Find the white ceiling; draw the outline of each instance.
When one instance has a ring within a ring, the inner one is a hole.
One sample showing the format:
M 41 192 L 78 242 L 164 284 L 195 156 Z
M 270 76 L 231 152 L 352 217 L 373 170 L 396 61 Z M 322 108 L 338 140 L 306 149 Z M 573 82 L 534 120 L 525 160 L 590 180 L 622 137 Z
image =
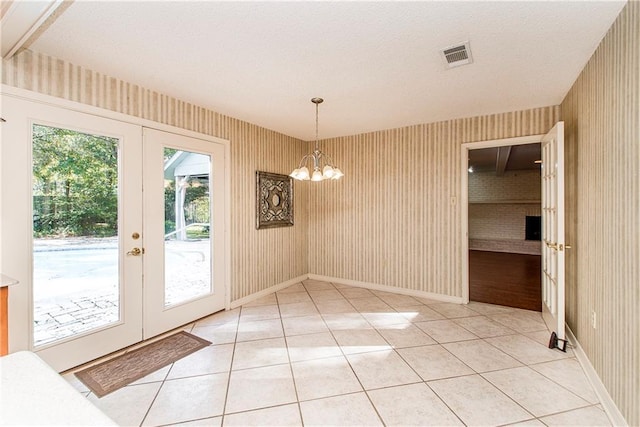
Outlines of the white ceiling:
M 622 1 L 588 2 L 549 1 L 521 2 L 342 2 L 86 1 L 76 0 L 29 48 L 256 124 L 305 140 L 315 139 L 314 106 L 309 100 L 316 95 L 326 100 L 320 107 L 320 139 L 422 123 L 559 104 L 626 2 Z M 475 63 L 447 70 L 439 49 L 469 40 Z

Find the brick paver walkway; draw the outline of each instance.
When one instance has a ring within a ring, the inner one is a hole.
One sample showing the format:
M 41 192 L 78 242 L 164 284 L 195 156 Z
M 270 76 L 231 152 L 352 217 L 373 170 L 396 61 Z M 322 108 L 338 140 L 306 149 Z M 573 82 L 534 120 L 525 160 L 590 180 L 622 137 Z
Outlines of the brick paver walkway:
M 34 344 L 41 345 L 82 333 L 119 321 L 118 294 L 117 288 L 102 287 L 91 290 L 91 273 L 78 268 L 77 276 L 88 276 L 88 290 L 41 298 L 34 304 Z M 165 276 L 168 285 L 165 290 L 166 306 L 172 305 L 209 292 L 209 268 L 208 239 L 199 241 L 168 241 L 167 247 L 175 256 L 167 259 Z M 103 241 L 80 239 L 74 240 L 66 239 L 62 241 L 39 241 L 36 245 L 36 252 L 46 253 L 48 265 L 56 265 L 54 258 L 68 250 L 90 250 L 93 256 L 101 249 L 107 250 L 116 248 L 114 239 L 99 239 Z M 60 280 L 53 271 L 52 280 Z M 54 286 L 65 286 L 58 283 Z

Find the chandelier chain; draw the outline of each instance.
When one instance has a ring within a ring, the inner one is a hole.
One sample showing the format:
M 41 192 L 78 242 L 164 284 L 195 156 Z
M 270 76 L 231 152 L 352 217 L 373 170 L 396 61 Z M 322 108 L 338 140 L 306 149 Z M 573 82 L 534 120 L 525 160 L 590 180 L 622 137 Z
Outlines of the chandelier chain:
M 321 181 L 327 179 L 339 179 L 344 175 L 340 169 L 334 165 L 331 157 L 319 150 L 319 104 L 323 102 L 322 98 L 315 97 L 310 100 L 316 105 L 315 149 L 313 153 L 303 156 L 298 167 L 289 175 L 298 180 L 304 180 Z
M 318 125 L 319 121 L 318 117 L 319 111 L 319 103 L 315 103 L 316 110 L 316 114 L 315 133 L 315 150 L 318 151 L 319 149 Z

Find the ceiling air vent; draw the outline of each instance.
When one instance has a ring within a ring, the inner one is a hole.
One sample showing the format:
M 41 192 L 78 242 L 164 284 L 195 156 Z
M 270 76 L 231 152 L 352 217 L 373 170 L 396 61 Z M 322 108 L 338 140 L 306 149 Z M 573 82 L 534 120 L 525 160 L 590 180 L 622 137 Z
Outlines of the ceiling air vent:
M 465 42 L 457 45 L 448 47 L 441 50 L 442 55 L 448 68 L 452 68 L 472 63 L 473 61 L 470 49 L 469 42 Z

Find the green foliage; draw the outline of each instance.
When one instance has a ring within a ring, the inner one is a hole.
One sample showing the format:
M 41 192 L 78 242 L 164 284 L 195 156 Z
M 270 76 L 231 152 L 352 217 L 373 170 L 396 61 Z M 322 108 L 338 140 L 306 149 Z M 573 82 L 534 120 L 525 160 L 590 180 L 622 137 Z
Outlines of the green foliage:
M 196 223 L 208 223 L 210 219 L 210 206 L 208 192 L 208 182 L 207 185 L 193 186 L 187 187 L 185 195 L 185 219 L 187 224 Z
M 118 139 L 92 135 L 65 129 L 33 125 L 33 186 L 34 208 L 34 232 L 36 236 L 57 236 L 64 235 L 87 236 L 112 236 L 117 234 L 118 188 Z
M 178 150 L 173 148 L 165 147 L 164 150 L 164 159 L 165 163 L 170 159 L 172 158 L 174 154 L 181 150 Z
M 92 236 L 103 237 L 117 235 L 118 217 L 118 139 L 87 134 L 71 130 L 38 125 L 33 125 L 33 212 L 34 236 L 39 237 L 70 236 Z M 185 193 L 185 216 L 188 223 L 209 221 L 208 182 L 193 178 Z M 175 182 L 169 181 L 165 189 L 165 234 L 175 230 Z M 188 231 L 189 238 L 208 236 L 208 230 L 195 228 Z M 165 163 L 179 150 L 165 148 Z
M 175 181 L 171 181 L 164 187 L 164 200 L 165 222 L 165 234 L 175 229 Z M 167 224 L 169 222 L 173 225 L 171 230 L 167 230 Z
M 165 234 L 167 234 L 175 230 L 175 222 L 170 220 L 165 220 L 164 225 Z
M 187 238 L 190 239 L 196 239 L 209 238 L 209 227 L 200 227 L 194 226 L 187 229 Z
M 184 195 L 184 216 L 187 224 L 200 223 L 208 223 L 210 216 L 209 191 L 208 178 L 201 176 L 197 177 L 187 177 L 187 184 Z M 175 230 L 176 216 L 175 210 L 176 188 L 175 180 L 166 180 L 164 190 L 165 235 Z M 197 238 L 208 237 L 209 233 L 208 228 L 201 230 L 196 227 L 188 227 L 187 232 L 187 238 Z M 182 154 L 183 152 L 176 149 L 164 147 L 164 159 L 165 163 L 172 159 L 177 153 Z
M 208 185 L 199 184 L 201 186 L 190 186 L 186 188 L 184 205 L 185 213 L 185 218 L 188 224 L 196 222 L 209 222 L 210 214 L 209 210 L 210 206 L 209 204 Z M 175 182 L 173 180 L 166 185 L 164 190 L 165 196 L 164 202 L 165 216 L 165 234 L 176 229 L 167 230 L 167 223 L 171 223 L 175 228 Z

